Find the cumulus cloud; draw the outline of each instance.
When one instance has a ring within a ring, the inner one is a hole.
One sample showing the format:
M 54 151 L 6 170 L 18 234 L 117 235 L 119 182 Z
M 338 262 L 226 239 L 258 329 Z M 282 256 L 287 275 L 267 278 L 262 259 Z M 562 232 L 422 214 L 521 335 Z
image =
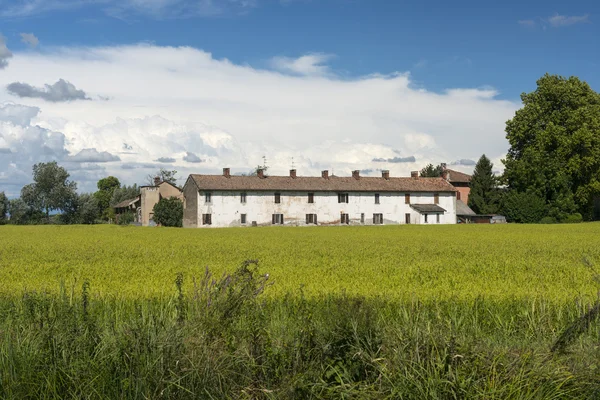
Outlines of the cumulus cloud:
M 476 165 L 476 161 L 469 159 L 460 159 L 451 163 L 451 165 L 459 165 L 468 166 L 472 166 Z
M 203 162 L 203 160 L 192 152 L 186 152 L 186 154 L 183 158 L 183 162 L 184 161 L 192 163 L 199 163 Z
M 105 151 L 100 152 L 94 148 L 87 148 L 82 150 L 76 154 L 67 158 L 68 161 L 80 162 L 85 163 L 100 163 L 109 162 L 120 161 L 119 157 L 109 153 Z
M 167 157 L 161 157 L 155 160 L 156 162 L 165 163 L 172 163 L 176 162 L 176 160 L 175 158 Z
M 34 48 L 38 46 L 39 42 L 39 39 L 32 33 L 20 33 L 21 39 L 22 42 Z
M 57 82 L 51 85 L 46 84 L 44 88 L 37 88 L 26 83 L 14 82 L 7 86 L 7 90 L 13 95 L 23 98 L 38 98 L 52 102 L 62 102 L 78 100 L 89 100 L 84 91 L 78 89 L 71 83 L 60 78 Z
M 399 163 L 412 163 L 416 162 L 416 158 L 414 156 L 411 156 L 407 157 L 403 157 L 383 158 L 373 158 L 372 161 L 374 162 L 378 162 Z
M 589 14 L 582 15 L 578 16 L 571 16 L 555 14 L 547 19 L 549 24 L 553 27 L 563 27 L 572 25 L 580 23 L 585 23 L 589 22 Z
M 333 58 L 332 54 L 314 53 L 313 54 L 309 54 L 296 58 L 291 58 L 282 56 L 278 56 L 271 59 L 270 64 L 273 68 L 282 72 L 295 74 L 297 75 L 316 76 L 329 74 L 330 70 L 326 63 Z
M 53 82 L 57 76 L 67 76 L 90 93 L 111 98 L 110 102 L 45 102 L 39 109 L 6 103 L 15 98 L 0 90 L 0 134 L 9 134 L 8 145 L 0 145 L 12 152 L 0 155 L 1 160 L 10 159 L 14 165 L 0 164 L 0 170 L 31 178 L 31 164 L 50 159 L 65 160 L 87 148 L 118 156 L 122 161 L 102 163 L 105 170 L 98 172 L 115 175 L 126 184 L 143 183 L 145 175 L 165 165 L 155 160 L 168 157 L 183 179 L 190 173 L 221 173 L 223 167 L 230 167 L 232 173 L 247 171 L 267 157 L 270 173 L 287 174 L 292 158 L 300 176 L 319 175 L 321 170 L 328 169 L 338 175 L 349 175 L 352 170 L 376 169 L 382 166 L 375 158 L 393 159 L 411 155 L 424 165 L 442 160 L 457 160 L 464 154 L 487 154 L 494 159 L 504 155 L 508 147 L 504 131 L 505 121 L 512 117 L 519 104 L 497 99 L 495 90 L 488 88 L 458 88 L 437 93 L 414 87 L 409 74 L 370 75 L 353 79 L 341 79 L 330 73 L 312 75 L 286 74 L 214 58 L 210 53 L 189 47 L 171 48 L 145 44 L 112 47 L 60 48 L 47 51 L 18 53 L 2 73 L 6 82 Z M 386 167 L 393 176 L 409 176 L 412 165 L 408 162 L 389 162 Z M 80 190 L 94 190 L 95 182 L 78 182 Z M 38 139 L 20 144 L 20 137 L 34 137 L 35 131 L 41 135 Z M 203 160 L 201 164 L 190 163 L 189 153 Z
M 6 39 L 0 32 L 0 69 L 5 69 L 8 65 L 8 61 L 13 55 L 11 51 L 8 48 L 6 44 Z
M 532 27 L 536 25 L 535 21 L 531 19 L 526 19 L 528 20 L 520 20 L 519 19 L 518 24 L 525 27 Z

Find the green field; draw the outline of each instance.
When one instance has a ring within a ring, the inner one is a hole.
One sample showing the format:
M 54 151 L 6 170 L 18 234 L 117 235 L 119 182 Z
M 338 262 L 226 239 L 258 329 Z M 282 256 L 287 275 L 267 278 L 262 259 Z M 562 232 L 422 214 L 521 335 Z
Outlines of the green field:
M 0 226 L 0 293 L 13 294 L 28 290 L 58 291 L 61 285 L 79 287 L 88 279 L 95 294 L 135 297 L 173 294 L 175 275 L 182 271 L 188 288 L 193 277 L 201 277 L 208 266 L 215 275 L 232 271 L 246 259 L 259 259 L 261 272 L 269 273 L 274 285 L 266 292 L 269 297 L 298 291 L 301 286 L 306 296 L 311 296 L 345 292 L 351 295 L 378 296 L 388 299 L 471 299 L 482 297 L 493 299 L 540 298 L 550 301 L 566 301 L 595 298 L 597 289 L 592 279 L 592 272 L 583 261 L 600 262 L 600 224 L 575 224 L 571 225 L 491 225 L 281 228 L 176 229 L 106 226 L 34 226 L 28 227 Z
M 596 305 L 600 284 L 594 271 L 600 260 L 600 223 L 565 225 L 507 225 L 209 229 L 195 230 L 106 226 L 0 226 L 0 399 L 399 399 L 600 399 L 600 305 Z M 247 259 L 259 259 L 258 272 L 253 264 L 240 266 Z

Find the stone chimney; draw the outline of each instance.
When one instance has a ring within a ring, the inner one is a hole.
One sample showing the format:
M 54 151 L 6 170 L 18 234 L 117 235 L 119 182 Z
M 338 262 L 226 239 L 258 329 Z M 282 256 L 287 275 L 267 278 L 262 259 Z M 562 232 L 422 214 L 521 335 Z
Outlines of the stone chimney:
M 355 179 L 359 180 L 360 178 L 360 171 L 358 170 L 354 170 L 352 173 L 352 177 Z
M 161 183 L 161 178 L 157 176 L 155 176 L 154 179 L 154 185 L 157 186 Z
M 329 175 L 328 170 L 324 170 L 323 172 L 322 170 L 322 178 L 327 179 L 329 179 Z
M 260 178 L 262 178 L 266 177 L 264 175 L 264 169 L 260 168 L 258 169 L 257 170 L 257 176 Z
M 230 176 L 230 168 L 223 168 L 223 176 L 229 178 L 230 178 L 231 174 Z
M 291 169 L 290 172 L 290 177 L 292 178 L 296 178 L 297 174 L 296 176 L 296 169 Z
M 387 179 L 385 180 L 389 180 L 389 170 L 382 170 L 382 178 Z
M 419 171 L 411 171 L 411 178 L 415 179 L 419 179 Z

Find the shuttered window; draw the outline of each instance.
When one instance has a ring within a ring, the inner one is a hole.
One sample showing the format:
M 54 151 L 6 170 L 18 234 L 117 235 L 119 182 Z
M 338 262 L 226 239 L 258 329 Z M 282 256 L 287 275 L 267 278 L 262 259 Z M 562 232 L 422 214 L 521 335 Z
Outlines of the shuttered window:
M 317 224 L 317 214 L 306 214 L 306 224 Z
M 212 223 L 212 215 L 210 214 L 202 214 L 202 224 L 205 225 L 211 225 Z
M 277 204 L 281 203 L 281 193 L 275 193 L 274 196 L 274 202 Z
M 410 204 L 410 194 L 405 194 L 405 204 Z
M 277 224 L 282 225 L 284 222 L 283 214 L 273 214 L 272 217 L 272 224 Z

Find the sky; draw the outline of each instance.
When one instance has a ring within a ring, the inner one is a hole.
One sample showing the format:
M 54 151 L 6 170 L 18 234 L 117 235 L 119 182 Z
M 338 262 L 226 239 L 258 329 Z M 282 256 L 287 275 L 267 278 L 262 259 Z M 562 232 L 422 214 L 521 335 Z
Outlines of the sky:
M 325 168 L 342 177 L 358 169 L 365 175 L 376 176 L 389 169 L 392 176 L 406 176 L 430 163 L 446 162 L 451 168 L 471 173 L 477 158 L 486 153 L 499 173 L 509 145 L 505 138 L 505 123 L 521 107 L 519 94 L 535 90 L 537 79 L 546 73 L 579 77 L 600 91 L 600 29 L 598 23 L 600 3 L 593 1 L 511 1 L 433 0 L 428 2 L 367 0 L 0 0 L 0 190 L 17 197 L 22 186 L 31 182 L 31 165 L 55 160 L 69 171 L 81 192 L 94 191 L 99 179 L 113 174 L 124 184 L 142 184 L 160 168 L 176 169 L 182 185 L 189 173 L 220 173 L 224 166 L 240 174 L 266 161 L 270 174 L 287 174 L 292 167 L 302 176 L 317 176 Z

